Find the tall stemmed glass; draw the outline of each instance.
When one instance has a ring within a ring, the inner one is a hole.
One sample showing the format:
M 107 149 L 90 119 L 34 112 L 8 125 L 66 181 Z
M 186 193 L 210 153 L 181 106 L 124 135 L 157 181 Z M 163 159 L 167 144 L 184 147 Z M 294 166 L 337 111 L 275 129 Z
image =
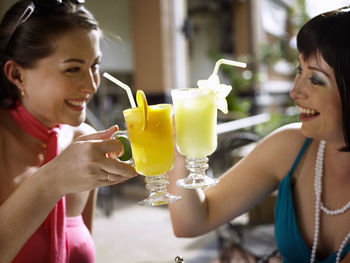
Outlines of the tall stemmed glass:
M 148 105 L 145 95 L 141 89 L 137 91 L 136 96 L 138 108 L 133 100 L 132 94 L 129 88 L 118 80 L 108 74 L 103 75 L 115 83 L 127 90 L 129 98 L 133 107 L 123 111 L 123 115 L 127 126 L 127 131 L 118 131 L 112 135 L 112 138 L 119 138 L 122 142 L 125 140 L 119 137 L 126 137 L 130 142 L 133 161 L 136 171 L 145 177 L 146 187 L 150 192 L 149 196 L 138 203 L 142 206 L 155 206 L 172 203 L 182 198 L 168 193 L 167 188 L 169 182 L 168 171 L 171 170 L 174 164 L 174 151 L 171 115 L 172 109 L 170 104 L 166 104 Z
M 206 169 L 208 169 L 208 157 L 217 149 L 217 134 L 216 130 L 217 124 L 217 108 L 227 114 L 227 103 L 225 98 L 229 93 L 232 87 L 220 83 L 217 73 L 220 64 L 227 64 L 242 67 L 246 67 L 245 63 L 222 59 L 216 63 L 213 74 L 206 80 L 202 80 L 198 81 L 199 88 L 194 88 L 176 89 L 171 91 L 174 108 L 176 133 L 176 145 L 179 152 L 186 157 L 186 167 L 189 172 L 187 177 L 177 181 L 178 186 L 186 189 L 207 188 L 217 184 L 219 180 L 206 175 Z
M 180 199 L 181 197 L 173 195 L 167 192 L 167 187 L 169 183 L 168 171 L 171 170 L 174 164 L 174 152 L 171 117 L 171 104 L 160 104 L 148 106 L 143 92 L 139 90 L 137 96 L 138 107 L 125 110 L 123 112 L 131 145 L 133 158 L 137 172 L 145 177 L 146 187 L 150 192 L 150 196 L 138 203 L 143 206 L 154 206 L 168 204 Z

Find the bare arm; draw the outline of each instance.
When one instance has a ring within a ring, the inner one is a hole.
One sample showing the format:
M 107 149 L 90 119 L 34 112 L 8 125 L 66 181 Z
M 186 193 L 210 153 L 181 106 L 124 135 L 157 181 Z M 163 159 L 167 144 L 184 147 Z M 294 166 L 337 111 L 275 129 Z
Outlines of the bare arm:
M 3 201 L 0 207 L 0 262 L 11 262 L 21 248 L 25 243 L 38 228 L 50 212 L 53 207 L 62 196 L 72 193 L 77 193 L 90 190 L 102 186 L 112 185 L 126 180 L 137 175 L 133 167 L 105 157 L 107 152 L 121 152 L 121 144 L 116 140 L 112 140 L 106 139 L 115 131 L 111 129 L 106 131 L 80 137 L 57 157 L 50 162 L 38 169 L 22 183 Z M 111 174 L 110 181 L 105 181 L 107 171 Z M 1 150 L 1 160 L 6 159 Z M 93 206 L 89 206 L 91 210 L 89 212 L 92 216 L 93 210 Z M 2 176 L 1 182 L 6 183 L 5 177 Z M 87 224 L 91 225 L 91 220 Z
M 288 127 L 280 130 L 272 134 L 261 141 L 249 155 L 244 158 L 221 177 L 219 184 L 204 191 L 200 190 L 186 190 L 180 189 L 174 185 L 175 181 L 184 175 L 184 170 L 183 163 L 178 162 L 172 174 L 171 187 L 172 192 L 183 196 L 183 199 L 169 206 L 173 227 L 175 235 L 183 237 L 196 236 L 206 233 L 229 221 L 247 211 L 270 195 L 278 186 L 280 181 L 287 172 L 291 165 L 304 139 L 297 128 L 292 128 Z
M 43 178 L 45 177 L 45 171 L 41 170 L 23 182 L 16 190 L 0 207 L 0 262 L 11 262 L 23 245 L 39 227 L 61 197 L 62 196 L 58 193 L 51 192 L 47 187 Z

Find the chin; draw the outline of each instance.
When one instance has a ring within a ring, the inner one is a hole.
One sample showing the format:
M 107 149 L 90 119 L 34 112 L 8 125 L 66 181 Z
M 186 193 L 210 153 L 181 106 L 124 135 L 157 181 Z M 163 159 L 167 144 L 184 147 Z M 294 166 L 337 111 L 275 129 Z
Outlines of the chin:
M 85 113 L 84 115 L 79 117 L 80 118 L 76 118 L 64 119 L 66 120 L 62 123 L 65 124 L 76 127 L 80 125 L 84 122 L 85 122 L 86 118 Z
M 312 138 L 316 139 L 317 135 L 317 130 L 316 133 L 312 131 L 309 129 L 307 129 L 303 124 L 300 129 L 301 134 L 306 137 L 311 138 Z

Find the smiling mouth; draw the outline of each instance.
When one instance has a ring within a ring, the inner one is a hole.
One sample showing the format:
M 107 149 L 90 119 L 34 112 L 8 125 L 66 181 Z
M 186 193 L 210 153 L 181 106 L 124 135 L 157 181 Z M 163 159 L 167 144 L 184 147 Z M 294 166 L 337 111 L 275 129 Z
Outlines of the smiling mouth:
M 69 106 L 77 108 L 83 108 L 85 107 L 87 103 L 86 104 L 86 100 L 82 100 L 66 99 L 65 101 Z
M 306 108 L 299 106 L 298 105 L 299 116 L 302 122 L 303 121 L 308 120 L 317 116 L 321 113 L 313 109 Z

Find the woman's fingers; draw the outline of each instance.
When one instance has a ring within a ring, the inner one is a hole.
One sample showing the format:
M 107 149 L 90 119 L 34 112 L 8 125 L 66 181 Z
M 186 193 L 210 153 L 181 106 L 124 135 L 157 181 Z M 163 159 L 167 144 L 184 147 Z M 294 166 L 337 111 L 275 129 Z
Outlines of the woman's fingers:
M 105 130 L 94 133 L 87 135 L 80 136 L 75 140 L 77 141 L 81 141 L 96 140 L 100 140 L 109 139 L 112 135 L 115 132 L 119 130 L 118 126 L 116 125 L 113 126 Z
M 124 182 L 136 176 L 138 174 L 137 173 L 134 167 L 125 163 L 119 162 L 115 160 L 109 159 L 106 163 L 103 169 L 101 169 L 101 174 L 99 178 L 99 180 L 101 184 L 100 186 L 107 186 L 116 184 Z
M 99 182 L 103 184 L 101 185 L 112 185 L 124 182 L 134 177 L 125 177 L 121 175 L 109 173 L 105 171 L 103 171 L 104 175 L 103 174 L 103 179 L 100 179 Z M 101 186 L 100 184 L 99 186 Z
M 79 192 L 89 190 L 97 187 L 111 185 L 123 182 L 137 175 L 137 173 L 134 167 L 117 159 L 112 159 L 107 157 L 108 153 L 113 153 L 114 157 L 119 157 L 123 151 L 122 144 L 118 139 L 109 139 L 113 133 L 118 130 L 117 126 L 110 127 L 110 129 L 96 133 L 80 137 L 71 145 L 64 150 L 61 154 L 57 156 L 51 164 L 52 170 L 58 170 L 57 167 L 64 167 L 64 169 L 60 168 L 62 173 L 65 176 L 55 177 L 58 181 L 56 185 L 58 186 L 63 194 Z
M 130 178 L 135 176 L 138 174 L 134 167 L 129 164 L 112 159 L 108 158 L 106 158 L 103 162 L 101 168 L 103 170 L 109 173 L 111 178 L 109 180 L 116 179 L 120 176 L 127 178 Z M 103 180 L 104 180 L 104 174 L 103 177 L 98 179 Z
M 116 139 L 106 139 L 101 141 L 96 141 L 95 144 L 97 148 L 99 153 L 101 153 L 105 155 L 107 153 L 114 152 L 118 153 L 118 158 L 123 152 L 122 142 Z

